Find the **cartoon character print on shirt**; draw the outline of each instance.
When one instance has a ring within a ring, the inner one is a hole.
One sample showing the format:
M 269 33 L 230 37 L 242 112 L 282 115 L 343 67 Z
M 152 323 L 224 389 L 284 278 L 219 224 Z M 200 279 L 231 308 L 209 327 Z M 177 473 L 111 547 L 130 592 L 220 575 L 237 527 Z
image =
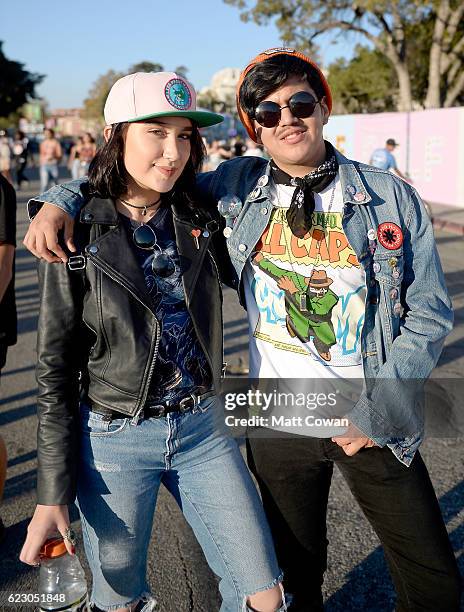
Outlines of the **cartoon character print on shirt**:
M 326 365 L 341 366 L 357 365 L 360 357 L 359 345 L 364 317 L 365 284 L 359 282 L 359 263 L 343 231 L 341 212 L 314 212 L 313 225 L 308 235 L 300 239 L 293 235 L 286 221 L 285 208 L 276 208 L 273 212 L 268 227 L 256 246 L 256 253 L 252 260 L 254 272 L 253 290 L 260 313 L 254 332 L 255 337 L 273 344 L 276 348 L 298 353 L 309 354 Z
M 291 337 L 298 337 L 303 343 L 308 342 L 313 338 L 314 345 L 320 357 L 325 361 L 331 361 L 330 347 L 337 343 L 331 315 L 333 309 L 340 299 L 329 287 L 334 281 L 329 278 L 324 270 L 314 270 L 309 278 L 295 272 L 282 269 L 263 257 L 262 253 L 258 253 L 254 258 L 254 262 L 271 277 L 275 279 L 279 288 L 285 292 L 286 326 L 288 332 Z

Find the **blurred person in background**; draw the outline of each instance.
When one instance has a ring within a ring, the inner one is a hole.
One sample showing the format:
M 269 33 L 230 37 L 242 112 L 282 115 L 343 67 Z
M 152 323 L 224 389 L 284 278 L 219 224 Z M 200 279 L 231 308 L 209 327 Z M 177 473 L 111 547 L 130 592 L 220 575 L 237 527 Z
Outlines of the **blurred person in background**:
M 0 376 L 6 361 L 8 346 L 15 344 L 17 332 L 17 324 L 14 285 L 14 257 L 16 242 L 16 196 L 13 186 L 0 174 Z M 0 435 L 0 504 L 2 499 L 4 486 L 6 478 L 7 456 L 6 447 L 3 439 Z M 0 541 L 4 538 L 5 528 L 3 522 L 0 516 Z
M 14 139 L 12 144 L 13 164 L 16 179 L 17 189 L 20 190 L 23 182 L 29 183 L 29 180 L 25 174 L 24 171 L 27 165 L 28 157 L 28 147 L 29 141 L 22 130 L 17 130 L 15 133 Z
M 252 156 L 264 158 L 265 157 L 262 146 L 259 145 L 249 138 L 247 138 L 246 141 L 246 149 L 244 153 L 243 152 L 243 156 Z
M 230 150 L 225 149 L 223 141 L 213 140 L 211 144 L 207 149 L 207 160 L 205 166 L 204 171 L 214 171 L 218 167 L 220 163 L 231 157 Z
M 11 150 L 9 141 L 7 133 L 3 129 L 0 133 L 0 174 L 8 180 L 13 185 L 13 180 L 11 174 Z
M 237 136 L 233 142 L 232 145 L 233 156 L 235 157 L 239 157 L 243 155 L 246 150 L 246 147 L 242 139 L 238 136 Z
M 95 156 L 96 152 L 96 147 L 95 140 L 90 133 L 86 132 L 82 138 L 82 143 L 79 150 L 79 157 L 78 178 L 85 177 L 88 173 L 89 167 L 91 162 Z
M 79 136 L 76 141 L 71 148 L 68 163 L 68 168 L 71 174 L 73 180 L 79 178 L 80 158 L 80 150 L 82 146 L 83 142 L 82 136 Z
M 53 129 L 47 128 L 44 132 L 44 139 L 40 144 L 39 150 L 40 158 L 40 181 L 42 190 L 46 190 L 50 183 L 58 184 L 59 169 L 58 165 L 62 157 L 62 149 L 59 141 L 57 140 Z
M 400 178 L 407 182 L 412 183 L 411 179 L 406 175 L 404 174 L 398 169 L 396 160 L 392 152 L 400 145 L 392 138 L 388 138 L 384 148 L 378 148 L 373 152 L 369 163 L 373 166 L 383 170 L 387 170 L 395 172 Z

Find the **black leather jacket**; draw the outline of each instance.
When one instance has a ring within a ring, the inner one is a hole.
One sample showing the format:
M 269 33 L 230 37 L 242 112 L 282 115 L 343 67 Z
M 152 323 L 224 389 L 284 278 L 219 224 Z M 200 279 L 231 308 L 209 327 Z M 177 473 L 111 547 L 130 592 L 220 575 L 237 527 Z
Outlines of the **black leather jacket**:
M 75 499 L 78 444 L 78 407 L 83 385 L 90 398 L 102 406 L 133 416 L 143 409 L 150 382 L 157 375 L 156 358 L 161 330 L 145 285 L 145 281 L 112 200 L 94 198 L 83 208 L 75 230 L 75 241 L 83 243 L 85 258 L 85 271 L 70 270 L 68 266 L 39 262 L 39 277 L 41 303 L 38 330 L 38 354 L 37 377 L 39 387 L 38 398 L 38 503 L 48 505 L 71 503 Z M 214 209 L 190 209 L 173 205 L 173 219 L 181 267 L 186 304 L 199 340 L 210 366 L 215 387 L 219 388 L 223 365 L 222 294 L 219 269 L 224 270 L 228 259 L 223 246 L 221 220 Z M 195 228 L 208 229 L 209 236 L 200 235 L 198 249 L 191 232 Z

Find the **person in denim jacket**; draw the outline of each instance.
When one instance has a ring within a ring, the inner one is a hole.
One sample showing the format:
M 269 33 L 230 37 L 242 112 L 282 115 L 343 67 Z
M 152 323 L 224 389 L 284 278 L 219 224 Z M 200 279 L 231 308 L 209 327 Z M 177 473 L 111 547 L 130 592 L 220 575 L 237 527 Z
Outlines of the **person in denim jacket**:
M 332 106 L 331 92 L 323 73 L 310 58 L 289 48 L 267 50 L 253 59 L 243 72 L 237 90 L 238 111 L 251 139 L 264 146 L 271 160 L 240 158 L 222 163 L 215 171 L 198 176 L 198 188 L 212 205 L 233 195 L 244 204 L 232 227 L 225 230 L 231 268 L 226 281 L 239 292 L 240 301 L 246 309 L 250 328 L 250 377 L 259 378 L 339 380 L 362 379 L 363 391 L 345 415 L 350 425 L 342 431 L 317 431 L 313 436 L 270 429 L 262 436 L 248 435 L 248 465 L 256 477 L 273 535 L 292 612 L 323 610 L 321 586 L 327 563 L 326 510 L 334 462 L 339 467 L 354 496 L 381 540 L 397 594 L 396 610 L 459 610 L 459 572 L 429 475 L 418 450 L 424 435 L 424 419 L 420 399 L 422 387 L 438 360 L 447 334 L 452 329 L 453 315 L 430 221 L 415 188 L 387 172 L 346 158 L 323 139 L 323 126 L 328 122 Z M 287 292 L 264 268 L 263 261 L 286 270 L 291 278 L 329 278 L 338 301 L 330 314 L 336 337 L 329 361 L 318 353 L 314 335 L 304 339 L 289 333 L 286 312 L 299 310 L 304 317 L 309 308 L 302 289 Z M 54 262 L 68 257 L 57 241 L 57 231 L 63 227 L 69 250 L 72 220 L 84 203 L 85 181 L 54 188 L 31 203 L 30 212 L 36 213 L 37 203 L 49 202 L 31 224 L 25 243 L 34 254 Z

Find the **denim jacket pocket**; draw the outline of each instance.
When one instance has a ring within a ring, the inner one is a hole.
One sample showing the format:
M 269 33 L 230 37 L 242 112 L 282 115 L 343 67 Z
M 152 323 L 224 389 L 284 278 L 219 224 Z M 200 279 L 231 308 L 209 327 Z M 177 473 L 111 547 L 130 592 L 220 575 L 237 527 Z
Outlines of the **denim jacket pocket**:
M 384 335 L 384 339 L 389 350 L 393 341 L 400 334 L 400 322 L 404 312 L 404 308 L 401 302 L 401 286 L 403 277 L 404 263 L 402 251 L 398 250 L 390 253 L 380 253 L 373 258 L 373 263 L 376 267 L 375 277 L 379 284 L 380 294 L 380 313 Z
M 400 286 L 403 278 L 404 262 L 402 248 L 395 251 L 381 252 L 376 251 L 372 261 L 372 265 L 378 268 L 376 272 L 374 268 L 376 280 L 381 284 L 384 284 L 395 287 Z

